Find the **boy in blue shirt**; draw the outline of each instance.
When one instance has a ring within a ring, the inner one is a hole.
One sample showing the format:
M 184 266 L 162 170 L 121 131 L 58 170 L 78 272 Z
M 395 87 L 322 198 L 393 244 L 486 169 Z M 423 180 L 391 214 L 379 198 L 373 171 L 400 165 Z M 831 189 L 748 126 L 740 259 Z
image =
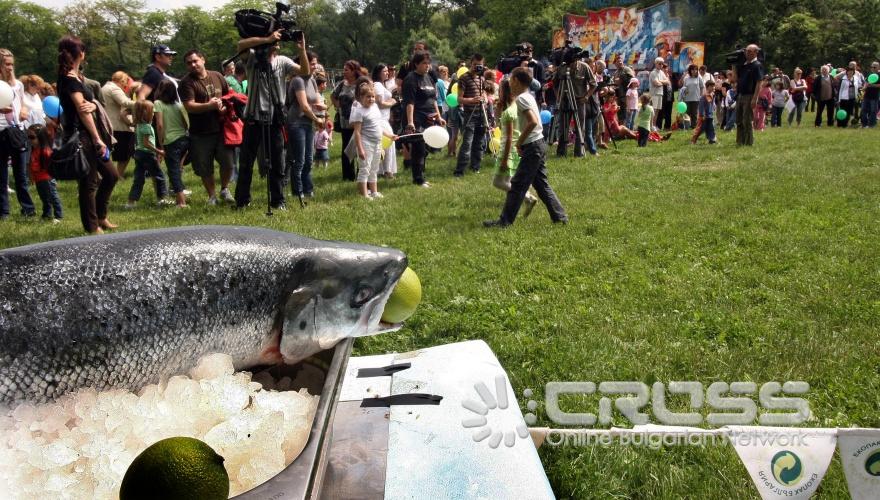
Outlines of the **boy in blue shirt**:
M 705 94 L 700 98 L 698 106 L 698 122 L 691 141 L 695 145 L 697 140 L 703 132 L 705 132 L 710 144 L 716 144 L 716 137 L 714 125 L 715 106 L 714 95 L 714 81 L 709 80 L 705 85 Z

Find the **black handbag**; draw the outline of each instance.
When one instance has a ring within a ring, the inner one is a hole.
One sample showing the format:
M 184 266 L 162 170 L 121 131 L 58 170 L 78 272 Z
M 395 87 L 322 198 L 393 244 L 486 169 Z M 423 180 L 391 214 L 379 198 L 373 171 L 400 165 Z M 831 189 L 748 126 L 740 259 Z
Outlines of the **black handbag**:
M 57 180 L 77 180 L 87 177 L 90 168 L 81 143 L 79 137 L 79 132 L 75 131 L 68 139 L 52 152 L 49 162 L 49 168 L 51 176 Z
M 12 149 L 22 151 L 26 149 L 27 145 L 27 133 L 16 125 L 11 125 L 4 130 L 8 143 Z

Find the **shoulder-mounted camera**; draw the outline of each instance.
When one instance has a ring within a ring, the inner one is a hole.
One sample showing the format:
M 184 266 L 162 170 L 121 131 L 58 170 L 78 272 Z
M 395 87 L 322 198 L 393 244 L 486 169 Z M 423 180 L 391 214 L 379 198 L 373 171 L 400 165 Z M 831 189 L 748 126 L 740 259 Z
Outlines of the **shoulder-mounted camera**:
M 276 10 L 274 14 L 251 9 L 238 10 L 235 14 L 235 25 L 241 38 L 267 37 L 276 31 L 281 31 L 281 41 L 292 41 L 297 42 L 303 40 L 303 31 L 295 29 L 297 23 L 289 13 L 290 7 L 280 2 L 275 2 Z

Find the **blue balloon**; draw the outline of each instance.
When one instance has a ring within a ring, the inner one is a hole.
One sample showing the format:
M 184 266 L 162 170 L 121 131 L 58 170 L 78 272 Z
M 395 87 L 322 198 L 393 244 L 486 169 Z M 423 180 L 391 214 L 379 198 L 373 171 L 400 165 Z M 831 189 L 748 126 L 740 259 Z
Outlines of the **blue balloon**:
M 549 124 L 552 118 L 552 113 L 548 110 L 542 110 L 540 114 L 541 122 L 544 126 L 545 125 Z
M 60 115 L 61 111 L 60 101 L 57 96 L 48 96 L 43 99 L 43 109 L 46 115 L 51 118 L 56 119 Z

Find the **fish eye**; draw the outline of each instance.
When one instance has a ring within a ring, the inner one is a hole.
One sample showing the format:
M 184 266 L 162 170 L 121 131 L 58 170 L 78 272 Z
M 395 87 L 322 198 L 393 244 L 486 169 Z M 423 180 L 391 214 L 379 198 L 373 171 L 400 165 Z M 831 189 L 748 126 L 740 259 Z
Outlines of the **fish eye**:
M 373 290 L 370 286 L 362 285 L 357 288 L 351 302 L 352 307 L 359 307 L 363 305 L 373 297 Z

